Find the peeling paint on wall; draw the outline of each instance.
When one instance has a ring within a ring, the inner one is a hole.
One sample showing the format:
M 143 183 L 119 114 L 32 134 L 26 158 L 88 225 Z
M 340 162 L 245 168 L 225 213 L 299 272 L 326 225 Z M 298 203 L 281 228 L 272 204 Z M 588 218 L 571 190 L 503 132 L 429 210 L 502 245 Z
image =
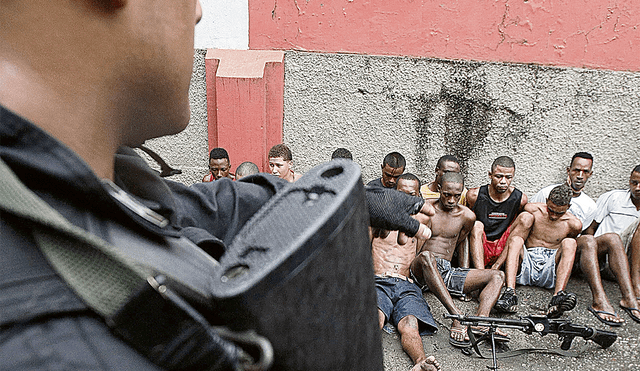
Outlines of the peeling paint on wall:
M 439 58 L 454 60 L 464 60 L 531 63 L 546 65 L 640 71 L 637 52 L 640 47 L 640 8 L 635 0 L 582 0 L 566 1 L 544 0 L 499 0 L 489 1 L 427 0 L 395 1 L 381 0 L 351 1 L 343 0 L 299 1 L 249 0 L 249 45 L 251 49 L 276 49 L 327 52 L 339 52 Z

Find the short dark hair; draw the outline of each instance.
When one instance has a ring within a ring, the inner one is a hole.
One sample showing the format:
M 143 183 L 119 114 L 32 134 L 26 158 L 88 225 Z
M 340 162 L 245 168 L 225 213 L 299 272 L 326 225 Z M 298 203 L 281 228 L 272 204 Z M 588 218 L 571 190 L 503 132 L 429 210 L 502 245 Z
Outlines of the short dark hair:
M 638 165 L 636 165 L 632 171 L 633 172 L 631 173 L 636 172 L 640 173 L 640 164 Z
M 348 149 L 340 147 L 342 148 L 337 148 L 332 154 L 331 158 L 332 160 L 338 158 L 343 158 L 351 160 L 353 159 L 352 153 L 348 150 Z
M 229 156 L 227 151 L 223 148 L 218 147 L 211 150 L 209 155 L 209 159 L 225 159 L 229 160 Z
M 501 156 L 497 158 L 496 158 L 492 164 L 491 167 L 491 172 L 495 171 L 496 167 L 499 166 L 507 168 L 513 168 L 515 171 L 515 164 L 512 158 L 511 158 L 507 156 Z
M 411 181 L 417 181 L 418 183 L 418 188 L 420 188 L 422 184 L 421 183 L 421 182 L 417 176 L 411 173 L 404 173 L 398 177 L 398 181 L 402 179 L 403 179 Z
M 445 172 L 442 176 L 440 180 L 440 185 L 441 187 L 444 182 L 450 182 L 464 185 L 464 178 L 462 174 L 461 173 L 451 172 Z
M 438 169 L 442 168 L 445 162 L 453 162 L 459 165 L 459 161 L 455 156 L 451 155 L 445 155 L 441 157 L 440 157 L 436 165 L 436 169 Z
M 241 177 L 259 173 L 259 169 L 257 165 L 252 162 L 248 161 L 242 163 L 237 167 L 236 172 L 236 177 Z
M 560 206 L 564 206 L 570 204 L 573 193 L 570 187 L 565 183 L 560 185 L 559 185 L 552 189 L 549 195 L 548 199 L 554 204 Z
M 290 149 L 284 144 L 276 144 L 269 150 L 268 157 L 270 158 L 274 158 L 281 157 L 286 161 L 291 161 L 292 159 L 292 153 Z
M 403 155 L 402 155 L 398 152 L 391 152 L 384 157 L 383 164 L 383 168 L 386 164 L 392 168 L 404 168 L 406 165 L 406 161 Z
M 584 152 L 578 152 L 574 154 L 571 160 L 570 164 L 571 166 L 576 158 L 581 158 L 593 161 L 593 157 L 590 153 Z

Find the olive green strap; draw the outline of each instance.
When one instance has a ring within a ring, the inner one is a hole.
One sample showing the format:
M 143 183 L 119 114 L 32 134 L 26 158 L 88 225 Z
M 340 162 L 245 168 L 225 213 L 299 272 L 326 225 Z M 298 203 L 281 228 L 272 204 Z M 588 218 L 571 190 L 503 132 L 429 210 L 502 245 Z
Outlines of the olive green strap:
M 104 317 L 110 317 L 127 302 L 128 298 L 145 282 L 150 274 L 141 267 L 135 265 L 119 254 L 115 248 L 103 240 L 70 223 L 60 214 L 25 186 L 4 162 L 0 159 L 0 210 L 34 223 L 33 234 L 40 249 L 58 273 L 88 306 Z

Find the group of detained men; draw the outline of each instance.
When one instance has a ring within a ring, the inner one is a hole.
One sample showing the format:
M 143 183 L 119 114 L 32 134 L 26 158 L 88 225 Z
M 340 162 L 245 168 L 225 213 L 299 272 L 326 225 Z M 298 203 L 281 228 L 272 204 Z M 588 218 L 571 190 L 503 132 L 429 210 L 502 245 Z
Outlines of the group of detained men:
M 246 161 L 240 164 L 236 169 L 235 173 L 231 173 L 231 162 L 227 151 L 223 148 L 218 147 L 211 150 L 209 156 L 209 172 L 203 178 L 202 182 L 209 182 L 223 178 L 226 178 L 238 180 L 246 176 L 260 173 L 258 166 L 254 163 L 250 161 Z M 284 144 L 276 144 L 269 150 L 268 155 L 269 166 L 271 174 L 288 181 L 293 182 L 299 179 L 301 175 L 293 171 L 292 162 L 292 151 Z
M 610 326 L 621 326 L 625 321 L 617 313 L 604 292 L 601 276 L 610 277 L 618 281 L 622 295 L 619 305 L 633 320 L 640 323 L 640 234 L 637 230 L 640 213 L 640 164 L 634 168 L 629 179 L 629 190 L 616 190 L 605 193 L 596 202 L 582 191 L 592 173 L 593 156 L 585 152 L 575 153 L 567 169 L 567 182 L 544 187 L 529 200 L 526 194 L 511 185 L 515 174 L 515 163 L 510 157 L 502 156 L 494 160 L 488 172 L 490 183 L 479 187 L 466 190 L 458 159 L 453 156 L 443 155 L 436 164 L 434 181 L 423 185 L 418 177 L 405 171 L 407 161 L 399 152 L 392 152 L 385 157 L 381 166 L 381 177 L 371 181 L 366 186 L 390 188 L 425 199 L 430 210 L 428 225 L 431 231 L 431 238 L 407 237 L 397 232 L 371 228 L 372 252 L 378 301 L 379 324 L 381 328 L 389 321 L 399 330 L 403 347 L 414 363 L 414 370 L 439 369 L 440 365 L 433 356 L 426 357 L 420 336 L 434 333 L 438 329 L 422 293 L 429 290 L 439 299 L 450 314 L 462 314 L 453 299 L 469 300 L 471 296 L 478 296 L 477 316 L 489 316 L 492 310 L 503 313 L 517 313 L 516 284 L 536 286 L 555 290 L 546 313 L 552 319 L 577 306 L 577 295 L 564 291 L 573 270 L 581 272 L 591 288 L 593 299 L 588 309 L 600 321 Z M 235 179 L 260 172 L 252 162 L 243 162 L 232 175 L 228 152 L 222 148 L 214 148 L 210 154 L 210 172 L 202 181 L 217 180 L 224 177 Z M 292 152 L 285 144 L 277 144 L 268 153 L 270 173 L 291 182 L 302 176 L 292 170 Z M 468 330 L 479 336 L 486 334 L 487 328 L 467 328 L 454 319 L 451 326 L 449 341 L 455 347 L 469 347 Z M 339 147 L 331 157 L 353 159 L 349 150 Z M 498 341 L 509 341 L 508 334 L 498 329 L 494 337 Z
M 400 153 L 394 151 L 385 157 L 381 166 L 382 176 L 370 182 L 367 186 L 393 188 L 408 194 L 423 197 L 432 210 L 428 224 L 432 236 L 427 239 L 413 238 L 404 241 L 394 232 L 372 229 L 372 252 L 378 301 L 379 323 L 381 329 L 388 321 L 397 327 L 403 347 L 414 363 L 413 371 L 440 369 L 433 356 L 426 357 L 420 336 L 435 332 L 437 328 L 422 292 L 429 290 L 439 299 L 450 314 L 462 314 L 451 297 L 468 300 L 471 293 L 479 301 L 477 316 L 489 316 L 492 309 L 504 313 L 517 313 L 516 284 L 542 287 L 554 290 L 546 313 L 549 318 L 557 318 L 577 305 L 576 295 L 565 290 L 572 271 L 580 271 L 592 290 L 592 303 L 587 308 L 600 321 L 610 326 L 621 326 L 625 321 L 615 310 L 604 292 L 601 276 L 609 276 L 618 281 L 622 296 L 619 306 L 633 321 L 640 322 L 640 232 L 638 226 L 640 211 L 640 164 L 631 171 L 628 190 L 614 190 L 601 195 L 596 202 L 582 191 L 592 173 L 593 156 L 584 152 L 575 153 L 568 165 L 566 182 L 544 187 L 529 200 L 526 194 L 511 185 L 515 174 L 515 162 L 504 155 L 494 160 L 488 173 L 490 182 L 480 187 L 466 190 L 458 161 L 454 156 L 443 156 L 437 162 L 434 182 L 422 185 L 418 177 L 405 171 L 406 161 Z M 469 347 L 468 330 L 479 336 L 486 335 L 488 328 L 466 328 L 453 319 L 449 339 L 451 346 Z M 509 341 L 508 333 L 498 330 L 495 335 L 496 341 Z

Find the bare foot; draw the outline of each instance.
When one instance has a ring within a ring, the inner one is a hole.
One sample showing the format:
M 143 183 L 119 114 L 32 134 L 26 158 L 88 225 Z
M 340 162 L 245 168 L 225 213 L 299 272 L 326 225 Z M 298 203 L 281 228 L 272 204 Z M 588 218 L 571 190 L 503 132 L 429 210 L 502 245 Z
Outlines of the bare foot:
M 452 346 L 457 347 L 465 347 L 469 346 L 469 338 L 467 332 L 467 328 L 461 325 L 458 321 L 454 320 L 451 327 L 450 332 L 450 336 L 449 341 Z
M 619 326 L 625 322 L 625 320 L 617 315 L 617 314 L 610 304 L 607 303 L 606 305 L 602 305 L 589 307 L 587 309 L 601 322 L 611 326 Z
M 632 296 L 629 298 L 623 298 L 621 299 L 619 304 L 623 307 L 634 308 L 640 308 L 640 301 L 634 297 Z
M 624 311 L 630 316 L 633 321 L 640 323 L 640 312 L 637 299 L 636 300 L 633 296 L 631 299 L 624 299 L 620 301 L 620 308 Z
M 606 320 L 617 323 L 624 323 L 625 321 L 624 319 L 618 316 L 615 312 L 614 308 L 608 303 L 607 304 L 602 306 L 603 307 L 598 307 L 594 305 L 593 308 L 598 311 L 603 311 L 609 313 L 599 313 L 600 317 Z M 607 314 L 610 313 L 612 314 Z
M 425 359 L 419 362 L 415 365 L 413 367 L 410 371 L 436 371 L 440 370 L 440 366 L 439 362 L 437 362 L 434 356 L 430 356 Z
M 470 294 L 466 294 L 466 295 L 459 296 L 458 299 L 463 302 L 468 302 L 472 300 L 472 298 Z
M 502 330 L 498 328 L 497 327 L 494 333 L 496 340 L 508 341 L 510 339 L 509 334 Z M 472 326 L 471 329 L 473 331 L 474 335 L 479 335 L 479 336 L 487 334 L 489 331 L 489 327 L 483 326 Z

